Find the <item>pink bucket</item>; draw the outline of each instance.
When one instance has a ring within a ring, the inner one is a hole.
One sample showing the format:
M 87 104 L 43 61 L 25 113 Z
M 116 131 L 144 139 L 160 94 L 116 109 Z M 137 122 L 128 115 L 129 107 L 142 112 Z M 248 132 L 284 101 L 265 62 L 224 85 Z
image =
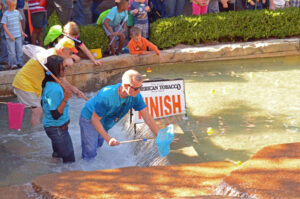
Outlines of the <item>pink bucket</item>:
M 24 110 L 24 104 L 16 103 L 12 103 L 8 102 L 7 104 L 8 108 L 9 126 L 10 129 L 14 129 L 19 130 L 21 129 L 22 122 Z

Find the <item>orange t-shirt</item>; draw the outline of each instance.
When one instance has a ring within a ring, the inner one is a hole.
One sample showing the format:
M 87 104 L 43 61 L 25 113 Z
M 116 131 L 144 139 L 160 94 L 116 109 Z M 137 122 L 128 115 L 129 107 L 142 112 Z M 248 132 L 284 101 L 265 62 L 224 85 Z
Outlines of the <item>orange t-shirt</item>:
M 144 50 L 145 51 L 146 51 L 148 46 L 152 51 L 156 51 L 155 52 L 158 56 L 160 53 L 158 49 L 154 44 L 150 42 L 146 39 L 142 37 L 140 42 L 135 42 L 132 38 L 130 41 L 128 45 L 128 47 L 131 55 L 132 54 L 142 54 Z

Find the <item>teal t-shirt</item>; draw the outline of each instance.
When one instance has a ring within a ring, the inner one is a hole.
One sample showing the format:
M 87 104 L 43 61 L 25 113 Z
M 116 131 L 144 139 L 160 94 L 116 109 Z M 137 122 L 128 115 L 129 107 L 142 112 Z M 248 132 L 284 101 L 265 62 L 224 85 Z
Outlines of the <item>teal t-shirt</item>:
M 103 19 L 102 23 L 103 25 L 106 18 L 110 19 L 109 23 L 108 21 L 109 26 L 114 27 L 115 27 L 121 24 L 121 22 L 125 19 L 128 14 L 128 11 L 124 11 L 120 13 L 119 14 L 118 10 L 116 5 L 115 7 L 113 7 L 105 18 Z
M 55 110 L 56 110 L 61 103 L 64 97 L 64 93 L 62 88 L 58 83 L 54 82 L 47 82 L 46 85 L 43 90 L 41 98 L 42 100 L 42 104 L 44 115 L 43 119 L 43 123 L 45 127 L 58 126 L 60 126 L 66 123 L 69 119 L 68 111 L 69 107 L 69 102 L 67 102 L 62 115 L 56 120 L 52 117 L 52 115 L 50 111 Z
M 103 88 L 98 92 L 96 96 L 95 96 L 87 102 L 82 110 L 81 116 L 86 119 L 90 120 L 94 111 L 101 118 L 101 122 L 105 130 L 107 131 L 115 125 L 128 111 L 132 108 L 137 111 L 142 110 L 147 107 L 140 93 L 135 97 L 128 96 L 124 99 L 120 97 L 118 93 L 118 88 L 122 85 L 119 82 L 118 84 L 107 86 Z

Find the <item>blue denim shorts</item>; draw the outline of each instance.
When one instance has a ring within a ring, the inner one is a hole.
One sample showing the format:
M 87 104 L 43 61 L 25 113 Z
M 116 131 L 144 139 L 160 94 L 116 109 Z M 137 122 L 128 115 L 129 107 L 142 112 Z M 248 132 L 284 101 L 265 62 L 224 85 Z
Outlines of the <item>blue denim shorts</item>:
M 91 159 L 97 156 L 97 148 L 102 146 L 104 141 L 103 137 L 97 132 L 92 123 L 91 120 L 86 119 L 81 116 L 80 117 L 79 122 L 81 134 L 82 155 L 82 158 L 86 160 L 87 160 Z
M 73 162 L 75 161 L 75 157 L 74 152 L 72 141 L 67 128 L 64 130 L 63 130 L 59 127 L 44 127 L 45 130 L 47 135 L 51 140 L 53 151 L 54 154 L 57 154 L 57 157 L 63 158 L 63 162 L 65 163 L 69 162 Z

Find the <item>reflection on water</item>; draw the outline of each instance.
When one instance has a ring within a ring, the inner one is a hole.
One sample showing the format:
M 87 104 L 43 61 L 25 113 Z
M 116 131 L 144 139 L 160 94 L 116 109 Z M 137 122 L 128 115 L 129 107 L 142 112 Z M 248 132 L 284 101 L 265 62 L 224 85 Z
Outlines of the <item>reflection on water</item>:
M 8 129 L 7 118 L 7 110 L 6 106 L 1 105 L 1 110 L 0 123 L 1 127 L 0 136 L 0 186 L 18 184 L 29 182 L 39 175 L 50 173 L 74 170 L 84 170 L 84 171 L 124 167 L 137 165 L 136 157 L 134 156 L 133 145 L 126 144 L 115 147 L 109 147 L 106 143 L 97 151 L 98 153 L 97 157 L 93 160 L 89 161 L 85 161 L 81 159 L 81 143 L 79 125 L 78 123 L 81 110 L 86 101 L 72 97 L 70 103 L 69 113 L 71 120 L 69 127 L 69 131 L 72 139 L 75 152 L 76 162 L 71 164 L 63 164 L 61 159 L 54 159 L 51 157 L 52 151 L 50 140 L 46 135 L 41 125 L 38 127 L 30 130 L 26 123 L 28 123 L 30 115 L 28 109 L 25 113 L 21 132 Z M 117 125 L 109 131 L 110 135 L 122 140 L 127 140 L 126 135 L 121 125 Z M 92 93 L 87 96 L 90 98 L 96 93 Z
M 229 160 L 234 162 L 245 161 L 258 150 L 267 145 L 300 141 L 300 64 L 300 57 L 267 58 L 261 59 L 206 62 L 186 64 L 171 64 L 167 66 L 151 66 L 152 72 L 147 74 L 146 67 L 140 70 L 147 79 L 164 78 L 168 79 L 179 78 L 185 78 L 187 108 L 189 120 L 185 120 L 177 121 L 178 117 L 174 118 L 178 125 L 176 138 L 177 136 L 181 141 L 172 145 L 172 152 L 169 156 L 170 163 L 185 163 Z M 197 136 L 199 143 L 194 139 L 193 132 Z

